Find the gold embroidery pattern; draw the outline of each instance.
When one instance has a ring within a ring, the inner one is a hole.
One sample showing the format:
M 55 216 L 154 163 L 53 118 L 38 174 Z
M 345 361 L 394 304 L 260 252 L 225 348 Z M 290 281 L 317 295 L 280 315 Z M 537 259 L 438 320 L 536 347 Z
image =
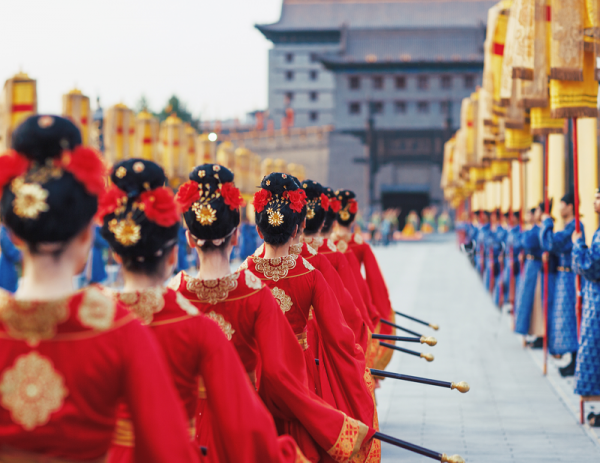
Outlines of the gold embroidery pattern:
M 238 283 L 239 273 L 234 273 L 223 278 L 214 280 L 202 280 L 191 278 L 187 278 L 186 285 L 186 289 L 191 292 L 196 294 L 199 299 L 204 302 L 207 302 L 213 305 L 226 299 L 231 291 L 237 288 Z
M 196 316 L 200 313 L 197 307 L 196 307 L 184 296 L 180 293 L 176 291 L 176 301 L 180 308 L 190 316 Z
M 284 222 L 284 216 L 278 211 L 273 211 L 272 209 L 268 209 L 267 212 L 268 218 L 268 222 L 271 226 L 276 227 L 281 226 Z
M 254 260 L 257 272 L 262 273 L 267 279 L 271 279 L 276 282 L 280 279 L 285 278 L 290 270 L 296 267 L 296 255 L 288 255 L 288 256 L 270 259 L 267 259 L 255 257 Z
M 308 343 L 307 334 L 306 330 L 301 333 L 296 335 L 299 344 L 303 351 L 307 350 L 309 346 Z
M 276 287 L 272 287 L 271 291 L 274 297 L 278 303 L 283 313 L 285 313 L 292 309 L 293 303 L 291 297 L 286 294 L 284 290 Z
M 143 324 L 147 325 L 151 323 L 154 315 L 162 310 L 165 306 L 164 294 L 166 290 L 165 288 L 150 288 L 139 293 L 123 293 L 117 296 L 119 299 L 128 306 L 135 315 L 139 317 Z
M 258 290 L 262 288 L 262 283 L 260 279 L 255 276 L 255 275 L 248 271 L 246 271 L 245 273 L 244 271 L 245 277 L 245 282 L 247 286 L 251 289 Z
M 168 288 L 174 290 L 174 291 L 178 291 L 181 285 L 181 283 L 183 276 L 183 272 L 181 272 L 171 279 L 167 285 Z
M 354 448 L 358 438 L 359 432 L 359 422 L 347 416 L 345 416 L 343 427 L 334 446 L 327 452 L 334 460 L 341 462 L 347 461 L 354 453 Z
M 329 240 L 327 240 L 327 246 L 329 250 L 333 252 L 337 252 L 338 250 L 333 242 Z
M 48 211 L 49 207 L 47 203 L 49 192 L 38 184 L 34 183 L 26 183 L 13 181 L 11 188 L 15 196 L 13 203 L 13 209 L 15 214 L 20 217 L 30 219 L 36 219 L 40 213 Z
M 341 240 L 337 242 L 337 250 L 342 253 L 344 253 L 347 251 L 348 247 L 347 241 Z
M 310 463 L 310 460 L 309 460 L 305 457 L 300 449 L 296 445 L 296 457 L 294 463 Z
M 116 309 L 116 305 L 113 300 L 108 297 L 96 288 L 92 287 L 85 291 L 83 299 L 78 311 L 78 318 L 82 325 L 95 330 L 104 331 L 109 329 L 113 324 Z
M 263 242 L 255 251 L 253 254 L 254 257 L 259 257 L 263 254 L 265 246 Z
M 311 271 L 315 270 L 314 266 L 313 266 L 306 260 L 307 259 L 301 258 L 304 265 L 307 270 Z
M 313 248 L 318 250 L 323 244 L 324 242 L 324 238 L 320 237 L 303 237 L 303 241 L 308 244 L 312 246 Z
M 192 209 L 196 216 L 197 221 L 203 226 L 212 225 L 217 219 L 216 215 L 216 211 L 208 204 L 193 203 Z
M 30 431 L 39 426 L 44 425 L 50 420 L 50 415 L 62 407 L 64 398 L 69 394 L 65 386 L 63 377 L 54 368 L 51 361 L 34 351 L 18 357 L 13 366 L 3 372 L 0 382 L 1 405 L 10 411 L 13 421 L 21 425 L 26 431 Z
M 309 253 L 313 256 L 317 255 L 318 253 L 312 246 L 307 244 L 307 249 Z
M 233 335 L 235 331 L 232 327 L 232 325 L 224 319 L 223 315 L 215 313 L 216 312 L 212 311 L 205 315 L 216 322 L 227 338 L 229 340 L 231 340 Z
M 29 346 L 36 346 L 42 340 L 50 339 L 54 337 L 56 333 L 56 326 L 61 323 L 67 320 L 69 313 L 68 305 L 69 299 L 47 302 L 19 301 L 15 300 L 4 291 L 0 291 L 0 319 L 5 324 L 8 334 L 15 339 L 25 340 Z
M 248 262 L 246 259 L 239 267 L 237 270 L 237 272 L 241 272 L 241 271 L 249 269 L 248 268 Z
M 362 235 L 359 233 L 355 233 L 354 235 L 354 239 L 355 243 L 359 244 L 363 244 L 364 242 Z
M 114 235 L 117 242 L 126 247 L 134 245 L 141 239 L 141 226 L 134 221 L 129 214 L 125 219 L 118 220 L 113 218 L 109 221 L 108 228 L 110 232 Z
M 303 245 L 301 244 L 303 243 L 300 243 L 296 244 L 290 245 L 289 252 L 290 254 L 299 255 L 301 254 Z

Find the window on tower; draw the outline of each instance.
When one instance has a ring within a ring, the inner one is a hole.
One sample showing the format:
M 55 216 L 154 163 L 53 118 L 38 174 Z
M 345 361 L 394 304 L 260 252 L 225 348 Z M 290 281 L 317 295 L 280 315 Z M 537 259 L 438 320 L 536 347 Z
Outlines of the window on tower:
M 310 61 L 313 63 L 317 63 L 319 61 L 318 58 L 318 54 L 316 53 L 310 53 Z
M 310 101 L 317 101 L 318 99 L 318 93 L 316 92 L 310 92 L 309 95 Z
M 314 70 L 311 70 L 309 73 L 310 80 L 314 81 L 318 79 L 318 71 Z
M 422 76 L 418 76 L 418 88 L 421 90 L 427 90 L 429 87 L 429 80 L 428 76 L 424 75 L 420 75 Z
M 384 87 L 384 80 L 382 76 L 377 76 L 373 77 L 373 88 L 379 90 L 383 89 Z
M 419 113 L 424 114 L 428 113 L 429 111 L 429 102 L 423 101 L 421 101 L 417 103 L 417 108 Z
M 294 80 L 294 72 L 292 71 L 287 71 L 286 70 L 285 77 L 287 81 L 291 81 Z
M 397 76 L 395 79 L 395 88 L 398 89 L 405 89 L 406 87 L 406 80 L 405 76 Z
M 397 114 L 405 114 L 407 110 L 407 103 L 404 101 L 395 101 L 394 106 L 396 115 Z
M 475 84 L 475 76 L 473 75 L 466 75 L 464 78 L 464 86 L 466 89 L 470 89 L 474 88 Z
M 294 96 L 293 92 L 286 92 L 284 96 L 285 102 L 285 104 L 290 104 L 293 100 Z
M 384 105 L 383 102 L 379 101 L 377 101 L 371 103 L 372 114 L 383 114 Z
M 357 115 L 360 114 L 361 110 L 361 104 L 358 102 L 352 102 L 350 103 L 349 104 L 349 113 L 353 115 Z
M 349 78 L 349 88 L 353 90 L 357 90 L 360 89 L 360 78 L 357 76 L 353 76 Z
M 441 88 L 446 89 L 450 89 L 452 86 L 452 77 L 449 75 L 445 75 L 441 76 Z
M 292 63 L 294 60 L 294 54 L 292 53 L 286 53 L 285 57 L 285 61 L 288 63 Z
M 318 112 L 314 111 L 313 111 L 309 113 L 309 120 L 312 122 L 314 122 L 318 120 Z

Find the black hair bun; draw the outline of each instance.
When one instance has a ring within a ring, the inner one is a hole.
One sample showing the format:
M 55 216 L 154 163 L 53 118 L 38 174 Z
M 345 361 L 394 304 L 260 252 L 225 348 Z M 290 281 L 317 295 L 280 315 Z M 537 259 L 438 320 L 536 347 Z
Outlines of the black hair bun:
M 307 197 L 307 207 L 305 231 L 310 234 L 318 233 L 323 224 L 327 212 L 323 207 L 321 203 L 321 195 L 324 194 L 324 189 L 321 184 L 312 180 L 303 180 L 302 185 Z
M 222 189 L 223 184 L 234 182 L 234 175 L 232 171 L 225 167 L 218 164 L 203 164 L 195 168 L 189 175 L 190 180 L 197 183 L 200 194 L 200 198 L 183 214 L 190 233 L 199 240 L 216 240 L 227 237 L 240 224 L 240 212 L 238 208 L 233 209 L 225 203 L 223 196 L 217 192 Z
M 323 225 L 321 229 L 321 233 L 326 234 L 330 233 L 334 223 L 335 223 L 337 217 L 337 213 L 333 209 L 330 204 L 328 211 L 326 211 L 324 220 Z M 323 187 L 323 193 L 327 196 L 330 201 L 337 198 L 335 192 L 332 188 L 328 187 Z
M 336 193 L 336 197 L 341 203 L 341 208 L 337 214 L 337 220 L 340 225 L 345 226 L 349 226 L 353 222 L 357 212 L 358 212 L 358 205 L 356 201 L 356 196 L 354 192 L 350 190 L 337 190 Z
M 260 186 L 261 188 L 271 192 L 274 196 L 277 195 L 282 196 L 285 191 L 294 191 L 300 188 L 300 185 L 296 178 L 288 174 L 274 172 L 264 177 Z
M 147 191 L 162 187 L 167 183 L 167 178 L 162 168 L 154 162 L 142 159 L 133 158 L 120 162 L 115 165 L 111 174 L 111 180 L 116 186 L 130 197 L 135 197 L 140 195 L 143 191 Z
M 12 148 L 16 151 L 22 154 L 31 160 L 41 164 L 50 158 L 56 158 L 64 151 L 69 151 L 82 144 L 82 139 L 80 131 L 74 123 L 68 119 L 59 116 L 43 115 L 36 115 L 28 118 L 20 125 L 15 130 L 12 135 Z

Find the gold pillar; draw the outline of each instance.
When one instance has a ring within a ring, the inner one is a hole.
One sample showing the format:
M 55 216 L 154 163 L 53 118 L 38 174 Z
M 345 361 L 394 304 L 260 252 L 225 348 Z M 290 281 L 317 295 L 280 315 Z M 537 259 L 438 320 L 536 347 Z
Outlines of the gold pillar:
M 528 160 L 525 165 L 525 208 L 528 210 L 537 207 L 543 199 L 543 146 L 539 143 L 533 143 L 531 149 L 527 154 Z
M 510 181 L 509 177 L 504 177 L 501 181 L 501 206 L 500 208 L 502 213 L 504 214 L 509 212 L 510 204 L 510 196 L 511 192 Z
M 220 144 L 217 149 L 216 160 L 217 164 L 222 165 L 233 171 L 235 168 L 235 160 L 234 147 L 232 143 L 227 141 Z
M 594 210 L 593 203 L 596 189 L 598 188 L 598 169 L 597 146 L 597 118 L 577 118 L 578 144 L 579 190 L 581 221 L 584 225 L 585 229 L 586 240 L 589 246 L 593 234 L 598 227 L 598 217 Z
M 306 178 L 304 166 L 301 164 L 291 163 L 287 165 L 290 175 L 291 175 L 295 177 L 300 181 L 302 181 Z
M 108 108 L 105 119 L 104 124 L 105 156 L 109 163 L 113 164 L 121 160 L 133 157 L 134 150 L 135 118 L 132 110 L 125 105 L 121 103 Z
M 11 144 L 11 139 L 14 129 L 30 116 L 37 113 L 37 98 L 36 81 L 32 79 L 26 74 L 20 72 L 5 82 L 1 100 L 0 117 L 0 153 L 10 148 Z
M 274 172 L 287 173 L 288 169 L 288 167 L 287 162 L 282 159 L 278 158 L 276 159 L 275 159 L 273 164 Z
M 186 171 L 184 174 L 184 179 L 195 168 L 197 155 L 196 150 L 196 141 L 197 135 L 195 130 L 190 124 L 186 123 L 185 125 L 184 134 L 185 143 L 184 144 L 184 156 L 186 160 L 185 167 L 186 165 Z
M 207 134 L 202 134 L 197 136 L 196 157 L 197 155 L 196 165 L 201 165 L 211 163 L 215 163 L 216 159 L 216 142 L 210 141 Z
M 548 156 L 549 160 L 548 173 L 548 197 L 553 200 L 553 211 L 552 215 L 555 219 L 555 229 L 559 230 L 563 228 L 565 224 L 558 211 L 559 202 L 566 192 L 565 189 L 565 140 L 563 134 L 550 134 L 548 137 L 549 149 Z
M 512 205 L 513 211 L 519 211 L 521 208 L 521 168 L 519 160 L 513 160 L 512 163 L 511 173 L 512 181 Z
M 134 141 L 134 157 L 156 162 L 160 164 L 161 161 L 159 155 L 159 123 L 157 118 L 145 110 L 142 110 L 137 116 L 135 121 L 136 127 Z
M 262 177 L 268 176 L 270 173 L 275 172 L 274 167 L 274 162 L 272 158 L 266 158 L 262 161 L 261 166 L 261 171 Z
M 179 181 L 188 176 L 184 173 L 186 167 L 182 168 L 185 164 L 182 161 L 182 148 L 184 141 L 184 126 L 180 119 L 172 113 L 166 120 L 161 123 L 160 130 L 160 136 L 162 148 L 162 166 L 172 185 L 177 185 Z
M 238 187 L 243 194 L 249 194 L 250 192 L 254 192 L 252 187 L 253 177 L 251 167 L 252 154 L 248 149 L 239 147 L 235 151 L 235 166 L 234 170 L 236 186 Z
M 83 95 L 81 91 L 77 89 L 73 89 L 68 93 L 63 96 L 63 116 L 67 117 L 77 125 L 81 132 L 83 145 L 90 145 L 90 140 L 91 126 L 92 122 L 89 97 Z

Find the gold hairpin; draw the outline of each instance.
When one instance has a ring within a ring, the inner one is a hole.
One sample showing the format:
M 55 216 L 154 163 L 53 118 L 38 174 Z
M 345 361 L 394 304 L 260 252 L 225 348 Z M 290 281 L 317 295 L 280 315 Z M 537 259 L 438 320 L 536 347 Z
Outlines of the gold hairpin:
M 37 219 L 40 213 L 48 211 L 49 207 L 47 200 L 49 192 L 36 183 L 24 183 L 23 178 L 18 176 L 11 184 L 11 189 L 15 195 L 12 205 L 14 213 L 21 218 L 33 219 Z

